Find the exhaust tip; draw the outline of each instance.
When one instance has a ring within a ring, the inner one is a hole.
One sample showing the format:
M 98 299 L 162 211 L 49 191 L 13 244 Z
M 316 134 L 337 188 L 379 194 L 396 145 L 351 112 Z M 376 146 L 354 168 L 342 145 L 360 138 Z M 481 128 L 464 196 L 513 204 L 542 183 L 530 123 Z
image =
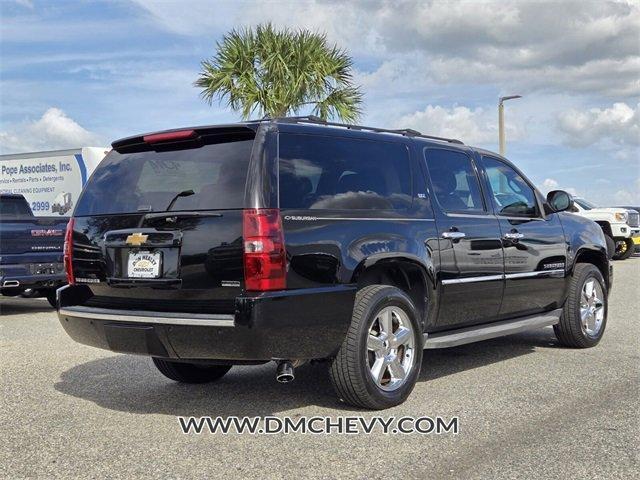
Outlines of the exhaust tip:
M 276 380 L 280 383 L 288 383 L 292 382 L 295 378 L 294 371 L 294 367 L 290 361 L 282 361 L 278 363 L 276 375 Z
M 20 284 L 21 283 L 17 280 L 6 280 L 8 281 L 4 281 L 2 286 L 5 287 L 18 287 Z
M 278 375 L 277 378 L 276 378 L 279 383 L 288 383 L 292 382 L 295 378 L 296 377 L 292 374 L 280 374 L 282 375 Z

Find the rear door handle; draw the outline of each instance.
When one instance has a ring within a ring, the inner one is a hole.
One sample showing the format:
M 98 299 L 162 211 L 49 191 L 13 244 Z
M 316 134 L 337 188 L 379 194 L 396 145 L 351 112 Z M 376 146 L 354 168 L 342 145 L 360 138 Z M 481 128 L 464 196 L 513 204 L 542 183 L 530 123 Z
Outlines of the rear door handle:
M 454 231 L 447 231 L 442 233 L 442 238 L 454 240 L 459 239 L 466 237 L 466 235 L 464 232 Z

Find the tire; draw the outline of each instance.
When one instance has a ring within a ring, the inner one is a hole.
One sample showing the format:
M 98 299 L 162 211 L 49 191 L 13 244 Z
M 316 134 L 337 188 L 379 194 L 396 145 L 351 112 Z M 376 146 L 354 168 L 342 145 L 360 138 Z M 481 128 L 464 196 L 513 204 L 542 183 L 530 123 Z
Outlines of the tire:
M 621 259 L 624 260 L 630 258 L 633 254 L 635 249 L 635 245 L 632 239 L 630 238 L 629 238 L 624 241 L 625 245 L 625 249 L 621 256 Z
M 231 369 L 231 365 L 203 365 L 173 361 L 161 358 L 153 357 L 153 362 L 159 371 L 166 377 L 177 382 L 195 384 L 212 382 L 221 378 Z
M 609 259 L 613 258 L 615 254 L 616 244 L 612 237 L 608 235 L 605 234 L 605 238 L 607 250 L 607 255 Z
M 577 263 L 570 282 L 569 293 L 559 323 L 554 326 L 555 335 L 560 343 L 564 346 L 574 348 L 589 348 L 598 344 L 604 333 L 606 325 L 608 309 L 607 288 L 602 274 L 595 265 L 586 263 Z M 589 325 L 593 326 L 592 330 L 584 326 L 581 316 L 585 304 L 595 308 L 601 304 L 601 310 L 596 309 L 596 313 L 601 311 L 602 317 L 599 323 L 596 316 L 589 318 Z M 583 292 L 589 282 L 594 282 L 593 287 L 597 297 L 601 297 L 599 303 L 592 299 L 588 303 L 583 295 Z
M 413 389 L 420 372 L 423 350 L 423 333 L 418 321 L 416 309 L 411 300 L 404 292 L 394 287 L 383 285 L 372 285 L 362 289 L 357 293 L 350 327 L 337 355 L 332 361 L 330 368 L 330 376 L 335 390 L 341 400 L 353 406 L 376 410 L 388 408 L 398 405 L 405 401 Z M 376 350 L 371 350 L 370 337 L 386 337 L 389 341 L 375 342 Z M 377 369 L 383 375 L 378 375 L 379 383 L 373 378 L 372 370 L 378 361 L 378 365 L 387 365 Z M 401 339 L 395 337 L 402 328 L 410 331 L 403 330 L 403 343 L 399 345 Z M 394 379 L 394 372 L 399 372 L 400 367 L 405 376 L 399 375 Z M 392 357 L 397 359 L 391 363 L 385 363 Z M 391 330 L 391 336 L 383 332 Z
M 635 249 L 635 246 L 631 237 L 626 239 L 621 239 L 616 242 L 616 252 L 612 258 L 615 260 L 624 260 L 629 258 L 632 256 Z
M 57 290 L 47 291 L 46 296 L 47 300 L 51 306 L 55 309 L 57 308 L 56 291 Z

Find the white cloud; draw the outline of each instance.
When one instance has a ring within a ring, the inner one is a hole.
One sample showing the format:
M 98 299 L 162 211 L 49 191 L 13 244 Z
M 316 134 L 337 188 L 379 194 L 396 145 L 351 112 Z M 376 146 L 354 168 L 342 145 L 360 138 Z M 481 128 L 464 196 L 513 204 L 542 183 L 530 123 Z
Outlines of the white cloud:
M 149 14 L 150 18 L 163 28 L 173 33 L 188 36 L 199 36 L 223 33 L 231 29 L 253 26 L 259 23 L 270 22 L 277 26 L 286 26 L 294 29 L 303 28 L 326 33 L 330 41 L 339 43 L 353 51 L 360 48 L 364 52 L 370 50 L 375 32 L 374 26 L 376 14 L 382 6 L 370 2 L 366 5 L 355 2 L 343 2 L 339 0 L 306 0 L 302 2 L 295 0 L 278 0 L 264 1 L 236 0 L 218 1 L 213 9 L 210 0 L 191 0 L 188 8 L 184 8 L 184 3 L 180 0 L 132 0 Z
M 377 68 L 371 71 L 362 71 L 356 70 L 354 73 L 354 82 L 362 87 L 368 92 L 374 93 L 377 97 L 385 95 L 396 97 L 401 94 L 415 91 L 415 84 L 406 81 L 409 77 L 422 82 L 426 79 L 425 65 L 416 64 L 415 58 L 399 56 L 382 62 Z M 389 88 L 392 84 L 393 88 Z
M 423 61 L 428 65 L 430 75 L 434 80 L 444 84 L 459 83 L 471 80 L 460 72 L 473 72 L 472 81 L 476 84 L 496 84 L 502 89 L 507 89 L 521 93 L 537 92 L 552 93 L 562 93 L 571 95 L 586 94 L 598 94 L 612 98 L 631 97 L 640 95 L 640 59 L 636 58 L 590 60 L 577 65 L 557 65 L 540 62 L 530 62 L 520 65 L 506 65 L 481 59 L 469 59 L 444 56 Z
M 30 10 L 34 10 L 34 5 L 32 1 L 30 0 L 14 0 L 17 5 L 21 6 Z
M 563 190 L 567 192 L 573 196 L 579 196 L 576 188 L 568 186 L 562 186 L 558 180 L 551 178 L 546 178 L 542 183 L 540 190 L 545 194 L 546 194 L 553 190 Z
M 398 128 L 412 128 L 426 134 L 459 139 L 466 143 L 473 144 L 479 144 L 496 143 L 498 138 L 497 119 L 494 111 L 489 112 L 481 108 L 470 109 L 464 106 L 455 106 L 451 108 L 447 108 L 437 105 L 428 105 L 425 109 L 401 117 L 397 123 Z M 511 140 L 516 140 L 523 137 L 523 130 L 512 123 L 507 128 L 507 137 Z
M 31 151 L 76 148 L 93 145 L 98 145 L 102 143 L 95 134 L 87 130 L 70 118 L 60 109 L 51 106 L 40 119 L 16 125 L 0 132 L 0 152 L 5 153 L 27 152 Z
M 640 177 L 638 177 L 629 188 L 623 188 L 618 190 L 614 195 L 615 203 L 619 205 L 637 206 L 640 205 Z M 639 170 L 636 174 L 640 174 Z
M 181 0 L 134 0 L 163 28 L 182 35 L 199 36 L 267 21 L 278 25 L 326 32 L 330 40 L 348 49 L 353 55 L 393 62 L 398 57 L 409 54 L 415 63 L 425 65 L 425 77 L 405 77 L 404 81 L 419 90 L 427 78 L 449 84 L 474 83 L 496 83 L 504 90 L 562 92 L 594 92 L 618 98 L 640 94 L 640 59 L 638 47 L 638 29 L 640 25 L 640 3 L 633 1 L 553 1 L 523 0 L 516 2 L 486 1 L 434 1 L 391 2 L 311 0 L 300 2 L 282 0 L 266 2 L 218 2 L 214 9 L 208 0 L 192 0 L 186 10 Z
M 634 108 L 623 102 L 617 102 L 607 109 L 593 108 L 583 111 L 573 109 L 560 113 L 558 117 L 558 127 L 565 135 L 566 144 L 577 147 L 584 147 L 604 140 L 623 145 L 640 145 L 640 103 Z
M 626 189 L 621 189 L 616 191 L 614 195 L 614 203 L 618 205 L 622 205 L 633 206 L 640 205 L 640 190 L 630 191 Z

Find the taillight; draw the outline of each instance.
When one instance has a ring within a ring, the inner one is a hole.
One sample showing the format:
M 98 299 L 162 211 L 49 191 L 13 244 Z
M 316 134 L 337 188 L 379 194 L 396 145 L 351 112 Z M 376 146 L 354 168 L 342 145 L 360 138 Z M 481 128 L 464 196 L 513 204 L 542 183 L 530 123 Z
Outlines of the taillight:
M 269 290 L 278 290 L 286 288 L 286 255 L 281 217 L 278 209 L 244 209 L 243 214 L 244 269 L 246 290 L 264 291 Z
M 74 284 L 75 280 L 72 263 L 73 247 L 73 240 L 74 220 L 75 219 L 71 218 L 68 223 L 66 228 L 64 244 L 63 250 L 64 258 L 64 268 L 66 275 L 68 284 Z

